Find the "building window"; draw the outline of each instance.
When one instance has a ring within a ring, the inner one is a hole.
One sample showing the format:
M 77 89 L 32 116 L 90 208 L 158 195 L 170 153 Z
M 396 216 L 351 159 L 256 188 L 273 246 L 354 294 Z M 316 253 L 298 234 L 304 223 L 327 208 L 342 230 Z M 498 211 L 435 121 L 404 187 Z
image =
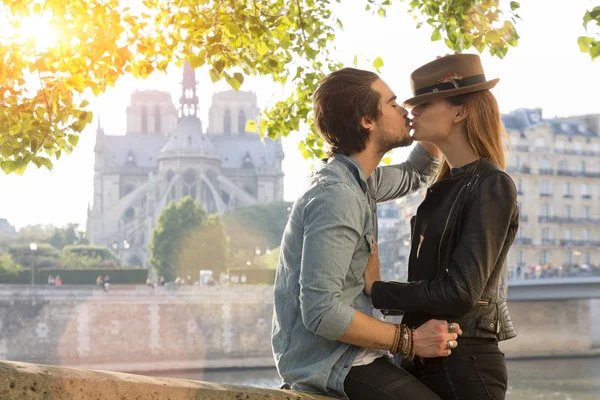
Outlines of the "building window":
M 231 112 L 228 110 L 226 110 L 224 116 L 224 133 L 231 133 Z
M 539 253 L 539 263 L 543 265 L 547 264 L 548 257 L 547 255 L 547 251 L 544 250 Z
M 559 163 L 559 170 L 563 170 L 564 171 L 568 170 L 568 162 L 565 160 L 561 160 Z
M 523 184 L 522 180 L 518 180 L 517 185 L 518 190 L 518 194 L 523 194 Z
M 239 113 L 238 120 L 238 132 L 241 133 L 245 132 L 246 122 L 246 118 L 245 114 L 243 110 L 242 109 Z
M 524 253 L 523 251 L 518 251 L 517 254 L 517 264 L 519 265 L 521 265 L 525 264 L 525 260 Z
M 545 217 L 550 217 L 552 214 L 552 209 L 551 204 L 542 204 L 541 213 L 542 216 Z
M 157 105 L 155 108 L 154 130 L 155 133 L 160 133 L 161 131 L 161 111 L 159 106 Z
M 545 240 L 550 240 L 551 238 L 551 232 L 550 228 L 546 228 L 548 227 L 544 228 L 543 227 L 542 234 L 542 239 Z
M 541 194 L 544 195 L 550 195 L 551 193 L 551 183 L 549 180 L 545 179 L 541 181 Z
M 567 228 L 568 229 L 564 229 L 563 234 L 564 241 L 565 240 L 571 240 L 572 236 L 572 232 L 571 229 Z
M 565 182 L 563 188 L 564 197 L 565 196 L 571 196 L 571 183 L 569 182 Z
M 551 164 L 549 160 L 547 159 L 542 159 L 540 163 L 540 169 L 544 170 L 548 170 L 551 169 Z
M 133 207 L 129 207 L 125 212 L 124 214 L 124 218 L 125 222 L 129 222 L 133 219 L 135 215 L 135 211 Z
M 583 146 L 582 142 L 575 142 L 574 147 L 575 151 L 577 154 L 581 154 L 582 152 Z
M 580 161 L 579 165 L 579 169 L 581 173 L 585 173 L 586 167 L 585 161 Z
M 582 184 L 581 185 L 581 194 L 583 198 L 591 198 L 591 193 L 589 185 L 590 184 L 584 183 Z
M 589 241 L 593 240 L 592 237 L 592 233 L 590 229 L 585 229 L 583 232 L 583 238 L 581 238 L 585 241 Z
M 147 133 L 148 125 L 148 115 L 147 108 L 146 106 L 142 106 L 141 111 L 141 132 L 143 133 Z
M 572 255 L 571 251 L 566 251 L 565 254 L 565 263 L 570 264 L 574 263 L 573 262 L 573 253 Z
M 572 216 L 572 206 L 570 205 L 566 205 L 565 208 L 565 217 L 570 219 Z
M 556 149 L 561 151 L 563 150 L 565 146 L 564 141 L 560 140 L 557 140 L 556 143 Z
M 588 219 L 592 218 L 591 217 L 590 206 L 584 206 L 583 209 L 583 218 Z
M 586 265 L 587 264 L 591 264 L 591 254 L 589 252 L 585 252 L 587 253 L 584 253 L 584 257 Z

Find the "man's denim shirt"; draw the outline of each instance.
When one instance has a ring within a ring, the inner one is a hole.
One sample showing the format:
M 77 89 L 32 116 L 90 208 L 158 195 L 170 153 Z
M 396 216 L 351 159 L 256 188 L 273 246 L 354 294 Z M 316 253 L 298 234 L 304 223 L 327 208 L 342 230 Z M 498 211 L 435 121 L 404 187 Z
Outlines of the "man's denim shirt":
M 363 273 L 368 259 L 373 238 L 377 239 L 377 224 L 376 203 L 401 197 L 414 191 L 426 184 L 440 163 L 417 143 L 406 162 L 397 165 L 377 167 L 367 180 L 355 159 L 339 154 L 324 160 L 309 177 L 304 194 L 295 202 L 282 239 L 281 251 L 274 289 L 274 310 L 272 334 L 272 345 L 276 364 L 284 385 L 298 391 L 325 394 L 346 399 L 343 387 L 345 378 L 360 347 L 338 341 L 353 321 L 355 309 L 371 316 L 370 300 L 363 292 L 364 284 Z

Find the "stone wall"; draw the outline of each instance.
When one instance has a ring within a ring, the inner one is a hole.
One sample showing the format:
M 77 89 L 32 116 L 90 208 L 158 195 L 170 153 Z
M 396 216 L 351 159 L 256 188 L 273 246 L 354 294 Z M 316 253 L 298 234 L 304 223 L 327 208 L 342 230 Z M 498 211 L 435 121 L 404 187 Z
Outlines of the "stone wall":
M 154 378 L 110 372 L 90 371 L 22 363 L 0 362 L 0 399 L 5 400 L 27 399 L 35 400 L 184 400 L 327 400 L 327 397 L 312 395 L 289 391 L 266 389 L 164 378 Z
M 108 292 L 93 288 L 69 287 L 38 287 L 34 292 L 27 286 L 1 286 L 0 291 L 0 359 L 35 363 L 129 372 L 248 367 L 273 367 L 270 339 L 272 312 L 272 287 L 208 287 L 152 288 L 144 286 L 113 288 Z M 517 338 L 501 343 L 507 357 L 517 357 L 597 354 L 600 349 L 600 299 L 582 300 L 534 301 L 510 302 L 509 309 L 518 334 Z
M 34 296 L 26 286 L 0 290 L 0 359 L 121 371 L 138 371 L 207 368 L 272 366 L 270 335 L 272 308 L 272 289 L 268 287 L 200 287 L 185 287 L 172 290 L 142 286 L 123 290 L 114 289 L 107 293 L 99 289 L 57 288 L 39 288 Z

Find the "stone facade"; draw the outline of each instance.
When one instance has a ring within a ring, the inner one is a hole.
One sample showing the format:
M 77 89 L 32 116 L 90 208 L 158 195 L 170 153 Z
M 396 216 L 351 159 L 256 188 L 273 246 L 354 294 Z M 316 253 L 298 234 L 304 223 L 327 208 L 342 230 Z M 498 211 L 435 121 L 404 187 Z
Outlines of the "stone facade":
M 600 115 L 592 115 L 562 119 L 543 119 L 541 109 L 515 111 L 503 117 L 503 122 L 510 136 L 512 149 L 507 169 L 517 184 L 521 219 L 517 237 L 509 255 L 509 266 L 513 271 L 520 267 L 550 264 L 556 266 L 566 264 L 600 264 Z
M 258 118 L 259 112 L 255 93 L 228 91 L 214 94 L 209 114 L 208 132 L 204 133 L 199 113 L 195 74 L 187 62 L 184 67 L 182 93 L 177 110 L 168 93 L 152 90 L 133 93 L 127 112 L 127 133 L 121 136 L 106 135 L 99 123 L 96 138 L 93 206 L 88 210 L 87 233 L 92 243 L 112 247 L 118 254 L 123 265 L 146 266 L 150 238 L 161 211 L 169 202 L 187 196 L 197 199 L 209 213 L 222 213 L 236 207 L 283 200 L 283 179 L 282 162 L 284 155 L 280 140 L 262 140 L 258 133 L 245 131 L 246 121 Z

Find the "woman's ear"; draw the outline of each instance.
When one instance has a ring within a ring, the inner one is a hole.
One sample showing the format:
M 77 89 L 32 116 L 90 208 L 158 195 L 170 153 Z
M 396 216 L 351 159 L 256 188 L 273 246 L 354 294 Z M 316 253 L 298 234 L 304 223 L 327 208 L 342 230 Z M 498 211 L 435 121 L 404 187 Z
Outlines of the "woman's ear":
M 466 119 L 467 115 L 465 108 L 461 104 L 456 111 L 455 116 L 453 120 L 454 123 L 459 123 Z

